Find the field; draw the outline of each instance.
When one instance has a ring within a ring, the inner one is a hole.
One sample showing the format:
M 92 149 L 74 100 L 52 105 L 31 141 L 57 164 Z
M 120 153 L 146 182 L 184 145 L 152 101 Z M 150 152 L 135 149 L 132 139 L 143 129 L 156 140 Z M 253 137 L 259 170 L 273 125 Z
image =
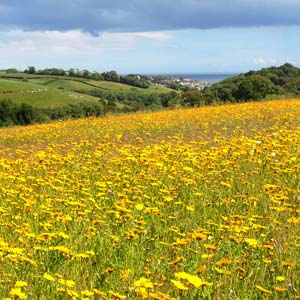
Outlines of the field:
M 72 77 L 61 76 L 47 75 L 40 75 L 20 73 L 12 74 L 0 73 L 0 79 L 5 79 L 11 81 L 15 81 L 21 83 L 21 79 L 24 78 L 31 84 L 43 85 L 48 87 L 57 88 L 64 88 L 65 90 L 77 92 L 78 91 L 85 93 L 98 88 L 104 90 L 108 90 L 117 92 L 120 91 L 129 91 L 133 89 L 142 92 L 149 93 L 153 92 L 166 93 L 172 92 L 173 90 L 169 88 L 161 86 L 157 87 L 152 84 L 149 88 L 145 89 L 121 83 L 116 82 L 104 81 L 98 81 L 89 79 Z M 2 84 L 2 81 L 0 81 L 0 89 Z
M 10 99 L 15 102 L 20 103 L 25 103 L 34 107 L 43 108 L 51 108 L 65 106 L 65 105 L 83 102 L 91 102 L 98 103 L 99 99 L 88 95 L 85 95 L 71 91 L 65 90 L 67 91 L 62 90 L 49 86 L 45 86 L 41 85 L 39 80 L 37 83 L 17 81 L 4 79 L 0 79 L 0 100 L 6 99 Z
M 137 91 L 149 93 L 150 92 L 155 92 L 166 93 L 174 91 L 172 89 L 165 87 L 162 86 L 156 87 L 152 84 L 149 88 L 146 89 L 132 86 L 126 84 L 113 82 L 105 81 L 95 81 L 91 80 L 87 82 L 95 85 L 103 89 L 105 89 L 115 91 L 127 91 L 133 89 L 137 90 Z
M 300 108 L 300 100 L 277 101 L 210 107 L 88 119 L 22 127 L 0 129 L 0 299 L 86 299 L 223 299 L 300 299 Z

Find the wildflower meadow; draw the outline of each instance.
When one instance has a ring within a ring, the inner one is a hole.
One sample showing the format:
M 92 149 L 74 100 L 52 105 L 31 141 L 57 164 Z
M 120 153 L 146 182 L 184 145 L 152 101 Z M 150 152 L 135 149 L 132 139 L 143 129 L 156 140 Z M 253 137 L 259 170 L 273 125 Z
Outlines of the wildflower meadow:
M 96 299 L 212 299 L 300 299 L 300 100 L 278 100 L 272 101 L 133 114 L 84 119 L 21 127 L 0 128 L 0 300 L 22 299 L 34 300 L 73 299 L 91 300 Z

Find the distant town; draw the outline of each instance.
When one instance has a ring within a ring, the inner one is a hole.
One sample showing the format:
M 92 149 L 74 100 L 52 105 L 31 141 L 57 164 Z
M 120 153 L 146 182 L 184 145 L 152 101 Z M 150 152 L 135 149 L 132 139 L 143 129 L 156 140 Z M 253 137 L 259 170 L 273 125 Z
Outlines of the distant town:
M 146 78 L 157 86 L 164 86 L 169 87 L 174 89 L 187 90 L 191 90 L 189 89 L 201 91 L 205 88 L 210 86 L 211 85 L 209 82 L 201 80 L 197 80 L 189 78 L 177 77 L 169 76 L 167 77 L 159 75 L 161 76 L 149 76 Z

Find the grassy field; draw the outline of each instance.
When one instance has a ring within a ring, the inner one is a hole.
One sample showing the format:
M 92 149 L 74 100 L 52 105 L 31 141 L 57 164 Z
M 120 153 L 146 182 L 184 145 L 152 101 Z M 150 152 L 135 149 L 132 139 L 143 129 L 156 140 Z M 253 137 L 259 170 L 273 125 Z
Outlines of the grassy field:
M 50 82 L 46 85 L 49 87 L 57 88 L 59 89 L 63 89 L 71 91 L 79 91 L 85 93 L 87 93 L 91 91 L 96 89 L 96 87 L 92 85 L 82 82 L 73 80 L 56 80 L 51 82 Z
M 156 92 L 167 93 L 175 90 L 173 90 L 166 87 L 156 87 L 153 85 L 146 89 L 140 88 L 125 84 L 113 82 L 105 81 L 94 81 L 90 80 L 88 82 L 103 89 L 105 89 L 115 91 L 128 91 L 132 89 L 135 89 L 139 91 L 148 93 L 152 92 Z
M 0 79 L 0 100 L 6 99 L 10 99 L 15 102 L 24 103 L 40 108 L 50 108 L 59 107 L 71 104 L 82 102 L 98 102 L 98 98 L 74 92 L 60 90 L 55 88 L 32 83 L 30 82 L 25 82 L 2 79 Z
M 1 94 L 5 94 L 7 92 L 8 94 L 11 93 L 17 92 L 30 90 L 40 88 L 40 86 L 36 84 L 18 81 L 9 80 L 5 79 L 0 79 L 0 92 Z
M 67 299 L 229 299 L 300 299 L 300 262 L 299 258 L 300 238 L 300 100 L 275 101 L 148 113 L 62 122 L 35 126 L 0 129 L 0 275 L 0 299 L 30 299 L 34 300 Z
M 0 73 L 0 78 L 21 81 L 22 77 L 26 79 L 31 83 L 42 85 L 46 85 L 55 88 L 62 87 L 70 91 L 82 91 L 86 92 L 94 89 L 98 87 L 98 88 L 106 90 L 117 91 L 128 91 L 132 89 L 135 89 L 139 91 L 149 93 L 154 92 L 167 93 L 175 90 L 173 90 L 163 86 L 156 87 L 153 85 L 146 89 L 140 88 L 125 84 L 115 82 L 91 80 L 83 78 L 68 77 L 64 76 L 44 75 L 30 74 L 20 73 L 12 74 Z

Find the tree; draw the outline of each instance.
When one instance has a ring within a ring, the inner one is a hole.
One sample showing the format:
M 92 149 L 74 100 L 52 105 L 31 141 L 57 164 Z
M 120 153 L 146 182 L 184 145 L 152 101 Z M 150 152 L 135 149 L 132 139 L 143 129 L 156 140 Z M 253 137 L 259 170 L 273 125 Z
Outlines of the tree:
M 203 94 L 201 92 L 197 91 L 188 91 L 183 93 L 183 97 L 184 105 L 193 106 L 191 107 L 197 106 L 201 105 L 200 104 L 203 100 Z
M 68 76 L 73 77 L 77 74 L 76 73 L 74 69 L 72 68 L 68 70 Z
M 237 91 L 235 92 L 235 96 L 236 100 L 261 100 L 265 98 L 267 94 L 273 94 L 275 89 L 273 84 L 270 79 L 267 78 L 260 75 L 251 75 L 241 79 Z
M 35 74 L 36 72 L 36 70 L 34 66 L 29 66 L 28 69 L 27 73 L 30 74 Z
M 116 71 L 108 71 L 110 72 L 105 72 L 101 74 L 104 79 L 104 80 L 109 81 L 118 82 L 120 81 L 120 77 L 117 73 Z
M 88 70 L 84 70 L 83 73 L 83 77 L 85 78 L 89 78 L 90 76 L 90 72 Z
M 14 68 L 9 68 L 11 69 L 7 69 L 6 72 L 7 74 L 11 74 L 18 73 L 18 70 Z

